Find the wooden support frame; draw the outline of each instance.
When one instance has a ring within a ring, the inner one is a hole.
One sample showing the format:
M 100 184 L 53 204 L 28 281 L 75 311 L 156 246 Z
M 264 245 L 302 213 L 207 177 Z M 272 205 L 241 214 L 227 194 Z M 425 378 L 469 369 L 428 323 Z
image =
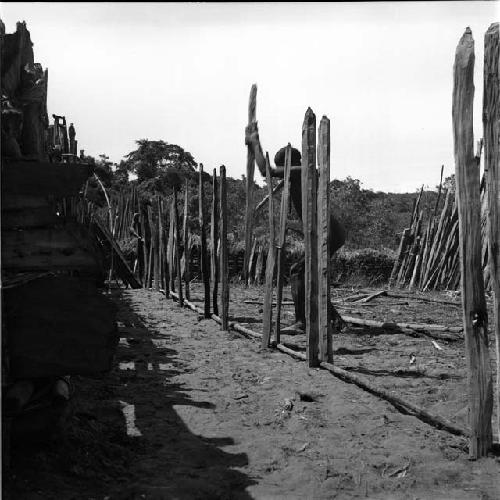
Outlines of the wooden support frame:
M 463 316 L 467 365 L 468 369 L 469 418 L 470 431 L 469 456 L 473 459 L 486 456 L 492 445 L 492 428 L 491 424 L 493 400 L 488 348 L 487 315 L 481 263 L 480 216 L 480 187 L 479 166 L 474 153 L 473 128 L 474 70 L 474 43 L 471 30 L 467 28 L 456 49 L 454 69 L 454 81 L 452 109 L 455 159 L 456 191 L 459 216 L 459 238 Z
M 181 269 L 180 246 L 180 238 L 179 221 L 177 203 L 177 187 L 174 187 L 173 192 L 173 210 L 175 238 L 175 262 L 177 277 L 177 281 L 179 301 L 179 304 L 182 308 L 183 304 L 183 300 L 182 280 Z

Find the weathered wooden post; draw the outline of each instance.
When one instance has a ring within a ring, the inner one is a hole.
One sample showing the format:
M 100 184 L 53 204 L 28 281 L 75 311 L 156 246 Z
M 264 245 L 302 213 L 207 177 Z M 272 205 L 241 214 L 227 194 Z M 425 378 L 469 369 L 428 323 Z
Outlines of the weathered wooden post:
M 185 194 L 183 216 L 183 235 L 184 257 L 184 269 L 185 291 L 186 300 L 190 300 L 190 259 L 189 236 L 188 213 L 188 204 L 189 196 L 188 181 L 186 178 L 185 187 Z
M 206 242 L 206 226 L 204 212 L 203 213 L 204 205 L 204 196 L 203 173 L 203 164 L 200 163 L 199 168 L 199 213 L 200 235 L 200 267 L 204 285 L 204 318 L 210 318 L 210 272 L 207 253 Z
M 246 200 L 245 223 L 245 247 L 243 273 L 243 280 L 246 286 L 248 284 L 248 270 L 253 223 L 254 205 L 253 195 L 255 162 L 254 152 L 250 144 L 247 148 L 247 164 L 246 187 Z M 248 109 L 248 126 L 252 125 L 256 120 L 256 104 L 257 88 L 256 84 L 252 84 L 250 93 Z
M 175 229 L 174 227 L 174 223 L 173 200 L 170 204 L 169 217 L 169 230 L 167 246 L 167 259 L 169 274 L 169 291 L 175 291 L 174 254 L 174 233 Z
M 268 201 L 269 209 L 268 213 L 269 221 L 269 247 L 267 255 L 265 275 L 265 289 L 264 294 L 262 344 L 263 349 L 269 347 L 272 327 L 272 302 L 273 284 L 274 268 L 275 264 L 274 260 L 275 246 L 274 210 L 273 203 L 273 191 L 271 179 L 269 156 L 266 151 L 266 180 L 268 188 Z
M 318 318 L 317 295 L 318 291 L 317 274 L 317 195 L 316 148 L 316 118 L 311 108 L 307 108 L 302 129 L 302 170 L 301 174 L 302 194 L 302 213 L 305 253 L 305 310 L 306 322 L 305 326 L 307 342 L 307 359 L 309 367 L 319 366 L 318 349 Z
M 484 165 L 486 176 L 486 184 L 488 204 L 488 230 L 489 236 L 488 259 L 491 287 L 494 293 L 494 326 L 496 341 L 497 385 L 496 391 L 497 409 L 497 433 L 500 441 L 500 149 L 500 66 L 499 62 L 500 56 L 499 23 L 493 23 L 486 32 L 484 43 L 484 80 L 483 113 Z
M 219 221 L 218 212 L 220 208 L 219 206 L 217 192 L 217 171 L 214 167 L 212 181 L 213 189 L 211 219 L 211 273 L 212 289 L 213 311 L 214 314 L 219 315 L 218 306 L 218 292 L 219 270 L 219 262 L 217 254 L 218 234 L 218 227 Z
M 228 330 L 229 291 L 229 278 L 228 255 L 227 232 L 227 198 L 226 175 L 226 169 L 223 164 L 220 168 L 220 220 L 221 224 L 220 231 L 220 254 L 221 294 L 222 316 L 221 314 L 222 330 Z
M 181 264 L 180 255 L 180 240 L 179 221 L 177 203 L 177 187 L 174 187 L 173 192 L 173 212 L 175 232 L 175 262 L 177 277 L 177 281 L 179 302 L 179 306 L 183 307 L 184 304 L 182 286 Z
M 280 320 L 284 278 L 284 261 L 285 255 L 284 250 L 286 238 L 287 222 L 287 215 L 289 207 L 290 180 L 291 166 L 291 146 L 289 142 L 285 151 L 284 172 L 284 186 L 281 200 L 280 213 L 280 226 L 277 247 L 277 291 L 276 317 L 275 326 L 275 341 L 276 345 L 280 343 Z
M 467 28 L 457 47 L 454 68 L 454 83 L 452 107 L 457 201 L 459 216 L 459 229 L 462 303 L 468 378 L 470 439 L 469 444 L 469 456 L 474 459 L 486 455 L 492 444 L 492 385 L 489 361 L 487 329 L 487 314 L 481 263 L 480 216 L 480 189 L 479 166 L 474 154 L 473 127 L 473 110 L 474 88 L 473 80 L 474 60 L 474 43 L 471 30 Z
M 318 319 L 319 341 L 319 360 L 331 363 L 333 358 L 332 351 L 332 339 L 331 322 L 329 316 L 330 290 L 330 248 L 329 227 L 330 211 L 329 194 L 330 172 L 330 120 L 324 115 L 319 126 L 318 154 L 319 178 L 317 202 L 318 230 Z

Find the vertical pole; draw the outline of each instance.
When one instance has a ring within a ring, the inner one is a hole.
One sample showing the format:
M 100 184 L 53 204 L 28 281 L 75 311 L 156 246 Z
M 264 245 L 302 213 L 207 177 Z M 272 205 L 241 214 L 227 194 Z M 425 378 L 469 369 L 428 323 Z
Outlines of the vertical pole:
M 183 307 L 184 302 L 183 298 L 182 283 L 181 267 L 180 254 L 180 240 L 179 221 L 177 205 L 177 187 L 174 187 L 173 194 L 173 210 L 175 233 L 175 260 L 177 277 L 177 281 L 179 302 L 179 306 Z
M 206 242 L 206 225 L 203 211 L 204 207 L 204 196 L 203 173 L 203 164 L 200 163 L 199 170 L 199 213 L 200 235 L 200 249 L 201 253 L 200 257 L 201 269 L 201 273 L 203 278 L 204 288 L 204 314 L 205 318 L 210 318 L 210 272 L 207 253 Z
M 333 358 L 332 351 L 332 338 L 331 323 L 328 312 L 330 301 L 330 248 L 329 227 L 330 211 L 329 194 L 330 172 L 330 120 L 324 115 L 320 122 L 318 138 L 318 152 L 319 178 L 317 204 L 318 226 L 318 319 L 319 341 L 319 360 L 331 363 Z
M 284 186 L 281 200 L 280 213 L 280 230 L 278 238 L 277 249 L 277 299 L 276 310 L 275 333 L 275 341 L 276 345 L 280 343 L 280 324 L 281 306 L 283 290 L 284 274 L 284 259 L 285 257 L 284 250 L 286 238 L 287 220 L 287 215 L 289 207 L 290 180 L 291 162 L 291 146 L 289 143 L 285 151 L 284 174 Z
M 212 180 L 213 182 L 212 209 L 211 214 L 211 269 L 212 291 L 213 313 L 219 316 L 218 303 L 218 292 L 219 270 L 219 262 L 217 253 L 218 233 L 218 227 L 219 221 L 218 212 L 220 208 L 219 206 L 217 192 L 217 171 L 214 167 Z
M 466 356 L 468 372 L 469 418 L 470 429 L 469 452 L 470 458 L 475 459 L 486 455 L 492 444 L 492 429 L 491 424 L 493 397 L 489 362 L 487 328 L 487 315 L 481 263 L 480 218 L 480 189 L 479 166 L 474 154 L 473 129 L 473 109 L 474 87 L 473 79 L 474 63 L 474 44 L 471 29 L 467 27 L 457 47 L 454 68 L 454 84 L 452 106 L 456 182 L 459 219 L 459 238 L 461 273 L 461 284 Z
M 155 281 L 154 287 L 157 292 L 160 288 L 160 264 L 159 253 L 160 249 L 159 242 L 159 212 L 157 218 L 153 218 L 154 230 L 154 255 L 153 259 L 154 271 L 153 276 L 154 274 L 154 283 Z
M 275 251 L 275 234 L 274 219 L 273 192 L 271 178 L 269 156 L 266 152 L 266 179 L 268 190 L 268 205 L 269 209 L 268 213 L 269 223 L 269 247 L 267 255 L 265 275 L 265 288 L 264 297 L 262 343 L 262 348 L 269 348 L 272 326 L 272 306 L 273 280 L 275 263 L 274 259 Z
M 243 272 L 243 280 L 246 287 L 248 284 L 248 271 L 250 248 L 252 236 L 253 216 L 254 209 L 253 190 L 254 181 L 255 159 L 252 147 L 248 145 L 247 150 L 247 164 L 246 187 L 246 199 L 245 222 L 245 248 Z M 250 93 L 248 109 L 248 124 L 249 126 L 256 121 L 256 106 L 257 86 L 253 83 Z
M 150 239 L 149 252 L 147 270 L 147 288 L 152 287 L 153 273 L 153 259 L 155 244 L 154 229 L 152 219 L 151 206 L 148 205 L 147 209 L 148 215 L 148 220 Z
M 173 203 L 173 199 L 170 204 L 169 217 L 169 230 L 167 248 L 167 260 L 169 272 L 169 287 L 168 291 L 175 291 L 175 287 L 174 256 L 174 224 Z
M 317 195 L 316 148 L 316 118 L 312 110 L 308 108 L 305 115 L 302 131 L 302 216 L 304 231 L 305 261 L 305 305 L 307 349 L 307 359 L 309 367 L 319 366 L 318 349 L 317 286 L 317 228 L 316 217 L 317 205 L 316 201 Z
M 183 235 L 184 257 L 184 269 L 185 291 L 186 300 L 190 300 L 190 291 L 189 287 L 190 281 L 190 256 L 189 237 L 188 214 L 188 202 L 189 198 L 188 181 L 186 178 L 185 189 L 184 209 L 183 216 Z
M 484 85 L 483 108 L 484 167 L 486 174 L 488 209 L 488 224 L 489 238 L 488 259 L 491 288 L 494 293 L 494 327 L 496 342 L 497 382 L 496 392 L 497 410 L 497 434 L 500 441 L 500 147 L 500 46 L 499 23 L 493 23 L 486 32 L 484 43 Z
M 229 289 L 229 277 L 228 256 L 227 233 L 228 218 L 227 217 L 227 197 L 226 174 L 226 170 L 224 164 L 220 168 L 220 220 L 221 224 L 220 233 L 220 254 L 221 294 L 222 314 L 221 318 L 222 322 L 222 330 L 228 330 Z
M 159 272 L 159 277 L 158 281 L 159 285 L 163 286 L 164 282 L 163 278 L 164 276 L 163 272 L 164 268 L 164 264 L 162 256 L 163 256 L 163 231 L 162 208 L 162 201 L 159 195 L 157 200 L 158 212 L 158 250 Z

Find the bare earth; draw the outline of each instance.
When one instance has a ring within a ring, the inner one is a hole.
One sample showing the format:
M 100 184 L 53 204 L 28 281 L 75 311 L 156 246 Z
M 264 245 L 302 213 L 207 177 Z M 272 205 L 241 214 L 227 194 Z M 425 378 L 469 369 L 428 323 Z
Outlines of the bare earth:
M 11 470 L 4 472 L 3 498 L 188 499 L 343 499 L 360 498 L 383 499 L 500 499 L 500 460 L 497 455 L 474 462 L 468 460 L 466 440 L 436 429 L 411 416 L 401 414 L 392 405 L 321 370 L 309 370 L 305 364 L 277 351 L 262 351 L 257 342 L 221 330 L 214 321 L 202 319 L 154 291 L 128 290 L 114 293 L 119 312 L 121 342 L 113 371 L 101 380 L 77 379 L 73 408 L 64 439 L 52 440 L 48 448 L 32 446 L 27 457 L 25 446 L 13 446 Z M 466 410 L 463 343 L 437 340 L 439 350 L 430 339 L 351 328 L 334 339 L 335 364 L 362 374 L 372 382 L 454 422 L 465 426 Z M 376 305 L 359 307 L 365 318 L 383 320 L 387 319 L 460 325 L 460 308 L 422 303 L 393 304 L 404 300 L 385 298 L 375 299 Z M 262 298 L 262 288 L 232 288 L 231 316 L 257 332 L 261 329 L 259 305 L 243 304 L 244 298 Z M 121 401 L 135 406 L 135 424 L 141 436 L 127 436 Z M 305 345 L 301 335 L 282 339 L 300 349 Z M 285 308 L 285 321 L 292 323 L 291 307 Z M 339 312 L 356 316 L 356 306 L 349 310 Z

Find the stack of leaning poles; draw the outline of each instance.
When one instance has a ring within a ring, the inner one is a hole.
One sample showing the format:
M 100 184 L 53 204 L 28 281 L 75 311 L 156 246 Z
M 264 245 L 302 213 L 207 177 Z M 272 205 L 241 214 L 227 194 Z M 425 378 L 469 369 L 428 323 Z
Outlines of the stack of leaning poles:
M 403 231 L 395 263 L 391 273 L 389 286 L 423 291 L 436 290 L 455 290 L 460 287 L 459 231 L 458 210 L 454 189 L 444 190 L 444 203 L 439 214 L 438 209 L 442 191 L 440 183 L 438 196 L 434 210 L 424 222 L 424 211 L 420 209 L 423 188 L 414 202 L 410 226 Z M 491 288 L 491 276 L 488 264 L 488 248 L 487 215 L 488 199 L 484 175 L 480 187 L 481 215 L 481 251 L 484 282 L 487 289 Z M 478 142 L 476 158 L 479 163 L 483 144 L 482 140 Z

